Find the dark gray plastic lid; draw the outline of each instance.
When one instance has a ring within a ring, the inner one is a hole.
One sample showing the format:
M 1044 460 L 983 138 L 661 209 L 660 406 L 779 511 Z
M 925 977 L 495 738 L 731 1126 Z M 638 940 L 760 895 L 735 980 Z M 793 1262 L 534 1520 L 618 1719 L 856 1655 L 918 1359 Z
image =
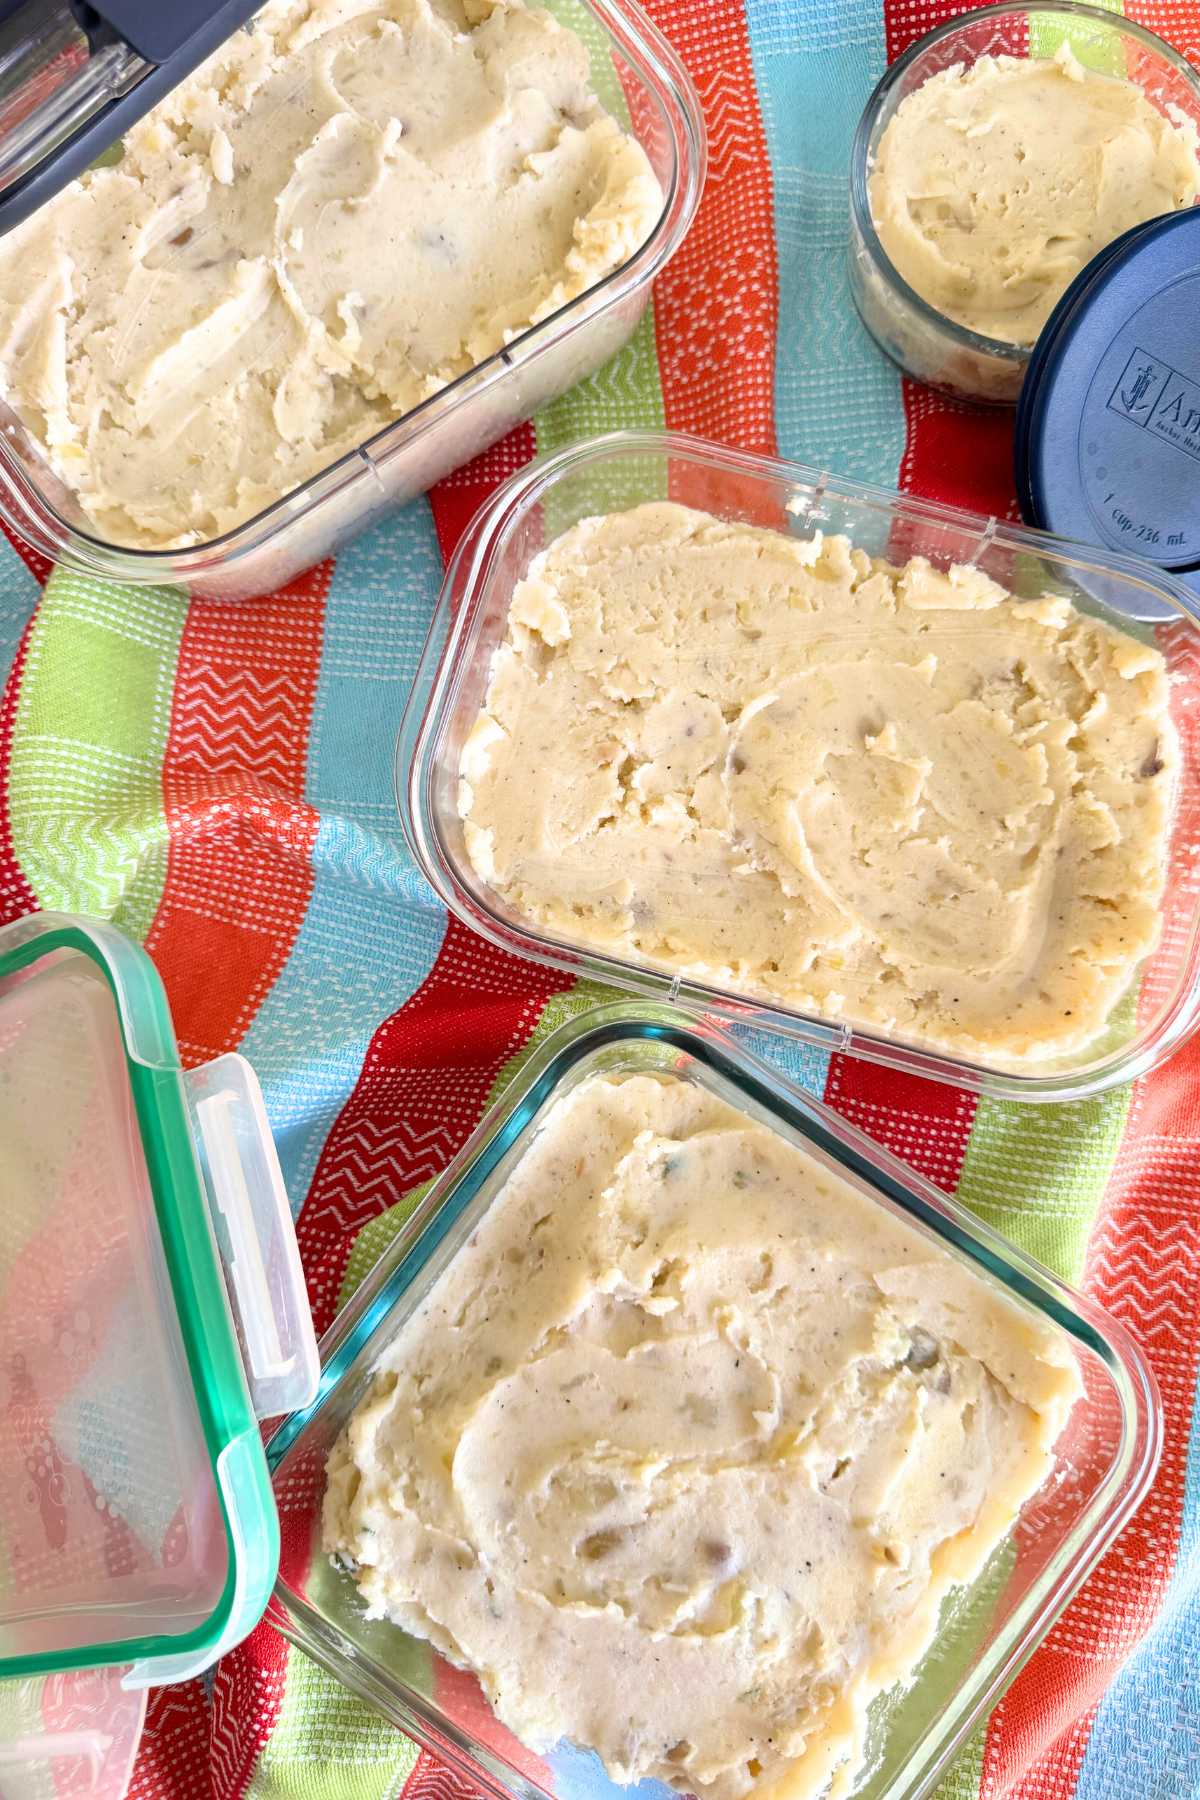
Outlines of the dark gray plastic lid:
M 1029 523 L 1069 537 L 1140 555 L 1169 571 L 1200 595 L 1200 207 L 1137 226 L 1103 252 L 1077 278 L 1052 314 L 1035 347 L 1019 402 L 1015 443 L 1016 482 L 1023 515 Z
M 92 6 L 80 0 L 0 0 L 0 139 L 6 153 L 0 157 L 0 235 L 28 217 L 102 153 L 257 11 L 262 0 L 99 0 Z

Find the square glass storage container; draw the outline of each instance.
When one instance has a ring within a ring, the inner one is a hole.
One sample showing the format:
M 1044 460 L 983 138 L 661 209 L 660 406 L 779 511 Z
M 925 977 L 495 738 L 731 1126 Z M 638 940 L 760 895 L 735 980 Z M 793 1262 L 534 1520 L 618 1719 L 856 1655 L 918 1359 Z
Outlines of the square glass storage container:
M 663 209 L 652 232 L 627 261 L 561 308 L 254 517 L 207 542 L 176 550 L 143 550 L 103 541 L 12 410 L 0 403 L 0 516 L 20 538 L 50 559 L 88 576 L 138 584 L 173 584 L 195 595 L 237 598 L 271 591 L 328 555 L 379 517 L 424 491 L 610 359 L 628 341 L 648 303 L 651 283 L 678 248 L 694 216 L 704 179 L 705 141 L 702 110 L 685 67 L 635 0 L 540 0 L 544 7 L 585 41 L 591 56 L 593 87 L 608 111 L 623 111 L 663 190 Z
M 1142 561 L 804 467 L 669 433 L 617 433 L 568 448 L 521 470 L 494 494 L 472 522 L 450 564 L 398 737 L 395 786 L 404 829 L 415 856 L 438 896 L 464 923 L 504 949 L 638 994 L 736 1018 L 816 1044 L 945 1082 L 1007 1098 L 1050 1101 L 1093 1095 L 1145 1072 L 1171 1055 L 1200 1019 L 1200 908 L 1190 871 L 1196 823 L 1200 822 L 1200 746 L 1191 722 L 1200 691 L 1200 633 L 1193 596 L 1173 577 Z M 1168 664 L 1180 755 L 1159 941 L 1098 1038 L 1073 1055 L 1014 1068 L 957 1058 L 843 1022 L 836 1022 L 549 935 L 525 920 L 478 875 L 467 853 L 457 805 L 461 752 L 486 695 L 494 653 L 504 638 L 510 600 L 534 558 L 554 538 L 584 517 L 666 497 L 730 520 L 804 536 L 841 533 L 870 554 L 902 561 L 919 553 L 937 567 L 973 565 L 1018 595 L 1062 594 L 1084 611 L 1158 645 Z
M 936 1640 L 907 1686 L 879 1696 L 871 1710 L 866 1765 L 854 1791 L 860 1800 L 919 1800 L 940 1777 L 965 1737 L 1029 1655 L 1146 1494 L 1159 1455 L 1161 1418 L 1154 1382 L 1140 1353 L 1119 1325 L 861 1133 L 738 1046 L 723 1027 L 624 1002 L 585 1014 L 559 1030 L 537 1051 L 447 1170 L 434 1182 L 322 1342 L 322 1382 L 317 1401 L 284 1422 L 269 1446 L 283 1539 L 280 1578 L 267 1616 L 283 1634 L 384 1714 L 493 1795 L 521 1800 L 618 1800 L 597 1759 L 566 1744 L 534 1757 L 498 1723 L 472 1679 L 392 1624 L 367 1621 L 353 1579 L 323 1555 L 320 1520 L 327 1458 L 369 1386 L 375 1365 L 485 1214 L 556 1102 L 594 1074 L 658 1072 L 699 1084 L 796 1145 L 1059 1333 L 1078 1366 L 1083 1391 L 1055 1448 L 1053 1469 L 975 1584 L 952 1592 L 943 1605 Z

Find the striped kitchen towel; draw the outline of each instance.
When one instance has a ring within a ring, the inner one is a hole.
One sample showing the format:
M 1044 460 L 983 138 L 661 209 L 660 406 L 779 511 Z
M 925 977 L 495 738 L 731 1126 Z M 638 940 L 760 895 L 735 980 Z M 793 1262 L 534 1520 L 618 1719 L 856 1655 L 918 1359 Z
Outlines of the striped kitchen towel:
M 0 707 L 0 921 L 39 906 L 108 916 L 145 943 L 164 979 L 187 1062 L 239 1047 L 260 1071 L 289 1186 L 317 1324 L 323 1327 L 385 1239 L 408 1192 L 446 1164 L 517 1057 L 586 997 L 557 976 L 490 949 L 443 915 L 403 845 L 390 788 L 393 738 L 447 555 L 478 500 L 536 451 L 611 426 L 666 424 L 1000 514 L 1014 514 L 1008 416 L 973 413 L 905 383 L 867 340 L 852 311 L 845 274 L 848 151 L 859 109 L 887 61 L 950 10 L 938 0 L 649 0 L 649 9 L 687 62 L 707 112 L 712 168 L 698 219 L 630 346 L 614 363 L 430 494 L 276 596 L 238 605 L 187 604 L 169 589 L 131 593 L 80 579 L 10 547 L 0 565 L 0 645 L 12 664 Z M 811 1051 L 773 1051 L 808 1087 L 1111 1308 L 1147 1349 L 1166 1401 L 1166 1451 L 1152 1497 L 945 1779 L 943 1796 L 979 1800 L 1185 1800 L 1200 1793 L 1200 1408 L 1200 1043 L 1134 1089 L 1054 1109 L 1018 1108 Z M 212 1680 L 154 1693 L 132 1792 L 136 1800 L 448 1800 L 465 1786 L 263 1626 Z M 1127 0 L 1138 18 L 1197 55 L 1200 0 Z

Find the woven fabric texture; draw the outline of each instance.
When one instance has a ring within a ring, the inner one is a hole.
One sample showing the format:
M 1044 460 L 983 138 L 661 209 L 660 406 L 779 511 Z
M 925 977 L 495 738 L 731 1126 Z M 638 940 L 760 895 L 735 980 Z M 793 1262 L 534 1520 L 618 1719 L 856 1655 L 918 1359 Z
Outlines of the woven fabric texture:
M 128 591 L 52 570 L 14 544 L 0 547 L 0 667 L 10 667 L 0 706 L 0 923 L 40 906 L 109 917 L 146 944 L 166 983 L 185 1063 L 239 1047 L 258 1068 L 280 1150 L 318 1328 L 323 1328 L 395 1230 L 418 1187 L 447 1163 L 531 1045 L 596 994 L 488 947 L 442 913 L 404 847 L 391 790 L 393 741 L 447 556 L 477 501 L 535 453 L 606 428 L 664 424 L 1014 518 L 1010 417 L 959 408 L 900 379 L 859 327 L 845 281 L 848 152 L 858 113 L 885 64 L 952 9 L 941 0 L 647 0 L 648 10 L 686 62 L 706 113 L 711 170 L 697 220 L 629 347 L 609 366 L 456 475 L 283 592 L 239 605 L 189 604 L 168 589 Z M 1038 1109 L 992 1102 L 822 1053 L 774 1048 L 791 1075 L 1113 1310 L 1149 1353 L 1166 1403 L 1166 1450 L 1152 1497 L 943 1781 L 944 1800 L 1185 1800 L 1200 1793 L 1200 1303 L 1200 1046 L 1134 1088 L 1085 1103 Z M 144 1800 L 455 1800 L 469 1788 L 263 1625 L 211 1679 L 153 1693 L 131 1794 Z M 1128 0 L 1127 10 L 1200 58 L 1200 0 Z M 585 1795 L 586 1769 L 555 1767 L 561 1792 Z

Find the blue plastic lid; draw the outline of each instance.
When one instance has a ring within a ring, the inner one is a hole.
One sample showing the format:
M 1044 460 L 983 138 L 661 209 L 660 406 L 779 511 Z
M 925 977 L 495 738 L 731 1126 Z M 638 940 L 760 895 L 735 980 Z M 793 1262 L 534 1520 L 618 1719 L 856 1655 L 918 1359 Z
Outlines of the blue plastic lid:
M 1192 208 L 1132 229 L 1093 260 L 1068 289 L 1040 335 L 1026 375 L 1017 413 L 1015 447 L 1016 483 L 1026 522 L 1072 538 L 1143 556 L 1200 594 L 1200 208 Z

